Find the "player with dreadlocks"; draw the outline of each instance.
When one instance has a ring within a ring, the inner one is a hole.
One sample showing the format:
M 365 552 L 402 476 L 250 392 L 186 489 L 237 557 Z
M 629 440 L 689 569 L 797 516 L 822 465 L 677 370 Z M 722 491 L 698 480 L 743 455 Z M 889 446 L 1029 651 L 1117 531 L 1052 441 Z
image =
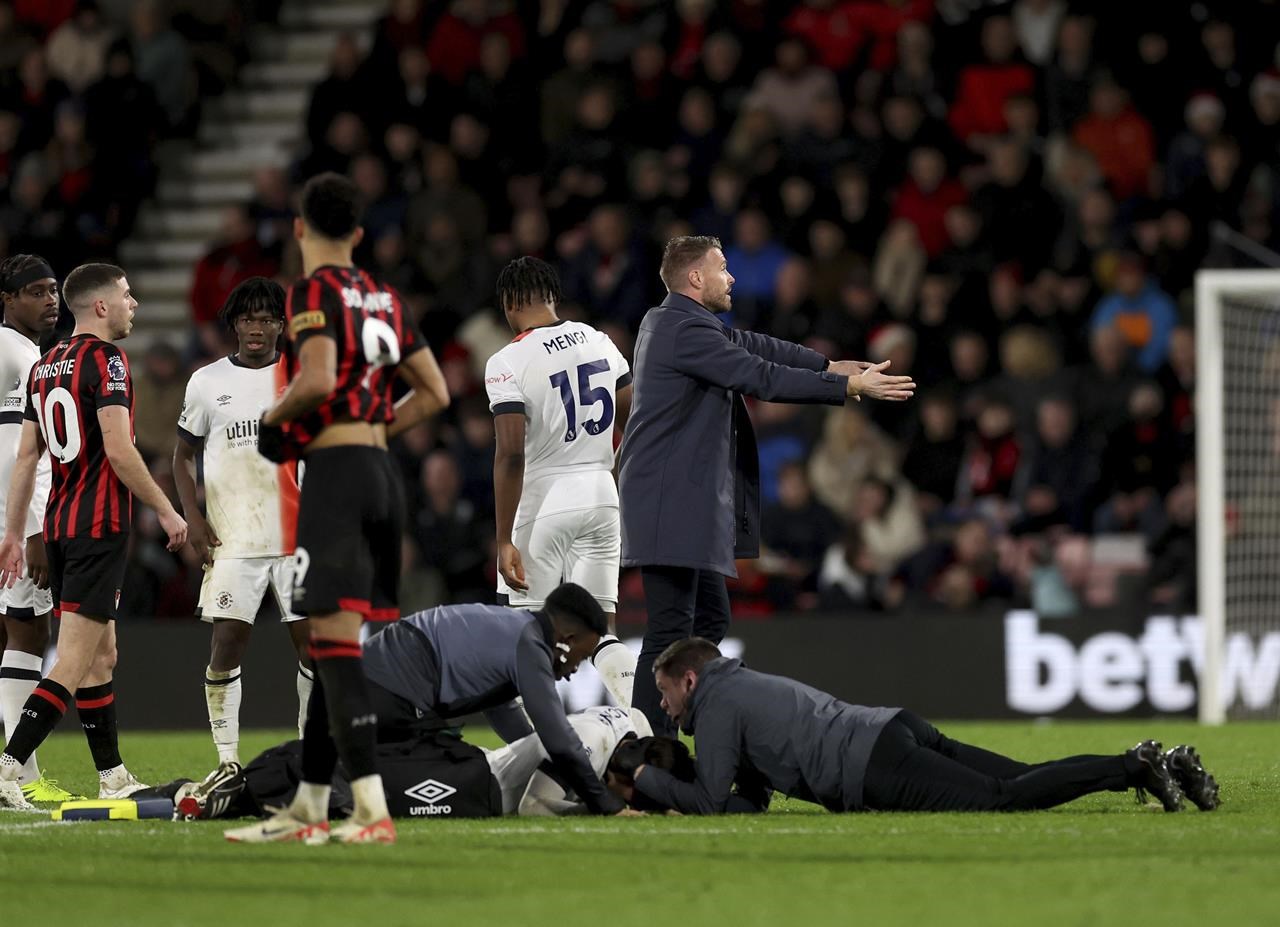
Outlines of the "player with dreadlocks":
M 276 402 L 288 379 L 279 343 L 285 320 L 285 293 L 279 283 L 254 276 L 233 289 L 218 317 L 236 335 L 237 351 L 195 372 L 190 379 L 177 427 L 178 437 L 173 458 L 174 479 L 189 527 L 189 541 L 203 562 L 204 574 L 197 615 L 212 626 L 211 658 L 204 674 L 204 692 L 219 765 L 196 788 L 203 795 L 240 773 L 239 714 L 242 693 L 241 665 L 256 618 L 267 614 L 285 623 L 298 654 L 297 680 L 300 737 L 312 686 L 308 620 L 294 613 L 291 604 L 299 485 L 297 462 L 274 464 L 257 452 L 259 417 Z M 202 514 L 197 495 L 196 454 L 202 454 L 206 512 Z
M 614 431 L 624 429 L 631 402 L 631 375 L 628 363 L 607 335 L 583 323 L 560 319 L 555 311 L 562 294 L 555 269 L 537 258 L 521 256 L 501 270 L 495 288 L 515 340 L 492 356 L 486 368 L 486 385 L 496 432 L 494 479 L 498 554 L 498 592 L 506 593 L 512 606 L 536 610 L 542 608 L 550 591 L 565 581 L 585 586 L 604 610 L 612 633 L 617 605 L 621 542 L 618 497 L 614 473 Z M 603 638 L 591 660 L 620 705 L 629 708 L 637 658 L 611 633 Z
M 59 287 L 52 267 L 41 257 L 29 254 L 14 254 L 0 264 L 0 297 L 3 301 L 3 325 L 0 329 L 0 386 L 3 390 L 3 405 L 0 409 L 0 522 L 4 519 L 5 501 L 17 455 L 30 370 L 40 357 L 39 342 L 53 331 L 59 316 Z M 37 465 L 36 488 L 29 505 L 26 526 L 27 573 L 11 589 L 0 589 L 0 603 L 6 640 L 0 671 L 0 701 L 5 729 L 9 736 L 16 729 L 23 705 L 41 679 L 43 660 L 50 639 L 52 603 L 48 573 L 48 557 L 43 538 L 43 522 L 51 481 L 51 465 L 48 457 L 42 457 Z M 23 766 L 18 779 L 27 801 L 58 802 L 77 798 L 42 775 L 34 752 Z

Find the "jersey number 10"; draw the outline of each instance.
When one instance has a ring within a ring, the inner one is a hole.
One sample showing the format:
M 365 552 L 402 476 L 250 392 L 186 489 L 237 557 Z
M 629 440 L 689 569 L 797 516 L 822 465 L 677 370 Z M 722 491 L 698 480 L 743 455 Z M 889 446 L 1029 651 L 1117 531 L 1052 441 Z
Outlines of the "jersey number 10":
M 584 409 L 589 409 L 599 402 L 602 407 L 600 417 L 596 419 L 587 419 L 582 422 L 582 429 L 592 436 L 602 433 L 612 425 L 614 418 L 614 407 L 613 398 L 608 388 L 603 386 L 593 387 L 590 381 L 591 376 L 610 372 L 609 361 L 602 359 L 581 364 L 576 368 L 578 397 Z M 574 393 L 570 383 L 568 371 L 564 370 L 551 375 L 549 379 L 552 386 L 558 388 L 567 418 L 567 426 L 564 439 L 565 443 L 574 441 L 577 436 L 577 410 Z
M 52 455 L 64 464 L 70 463 L 80 454 L 82 442 L 80 428 L 75 400 L 70 391 L 64 387 L 59 386 L 49 390 L 42 407 L 40 395 L 34 392 L 31 398 L 35 408 L 35 412 L 47 445 Z M 57 434 L 55 410 L 61 409 L 64 438 Z

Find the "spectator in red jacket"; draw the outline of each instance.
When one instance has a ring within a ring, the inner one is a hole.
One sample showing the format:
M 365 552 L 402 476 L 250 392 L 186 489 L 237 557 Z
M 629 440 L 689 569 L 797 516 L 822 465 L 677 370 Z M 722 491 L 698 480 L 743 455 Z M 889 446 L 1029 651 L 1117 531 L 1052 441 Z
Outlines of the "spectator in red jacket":
M 1145 191 L 1149 172 L 1154 160 L 1154 136 L 1150 123 L 1131 107 L 1127 92 L 1108 76 L 1103 76 L 1096 81 L 1091 91 L 1090 113 L 1076 124 L 1073 134 L 1075 142 L 1091 153 L 1117 200 L 1124 201 Z
M 977 431 L 962 465 L 958 490 L 958 502 L 972 502 L 990 495 L 1005 500 L 1009 500 L 1022 455 L 1022 448 L 1015 429 L 1016 421 L 1012 407 L 1003 399 L 991 397 L 985 403 L 977 418 Z
M 897 50 L 896 43 L 898 31 L 909 21 L 927 22 L 932 16 L 936 0 L 805 0 L 784 21 L 784 30 L 804 38 L 814 49 L 821 65 L 837 72 L 849 68 L 863 51 L 868 51 L 867 64 L 873 71 L 886 72 L 896 64 Z
M 1032 94 L 1035 88 L 1034 71 L 1018 57 L 1017 35 L 1011 20 L 1006 16 L 993 16 L 984 22 L 981 35 L 981 44 L 985 61 L 962 68 L 959 74 L 955 98 L 949 114 L 949 122 L 955 135 L 973 149 L 982 149 L 991 136 L 1002 134 L 1007 128 L 1004 110 L 1005 101 L 1014 94 Z
M 190 298 L 199 346 L 203 354 L 219 351 L 219 334 L 217 314 L 232 290 L 240 283 L 253 276 L 274 277 L 279 271 L 279 265 L 271 259 L 256 238 L 256 226 L 246 205 L 236 205 L 225 211 L 217 245 L 199 261 L 195 268 Z
M 941 151 L 932 147 L 921 147 L 912 151 L 909 157 L 908 177 L 896 194 L 892 217 L 905 219 L 916 227 L 920 242 L 929 258 L 935 257 L 948 247 L 949 239 L 946 229 L 945 216 L 950 208 L 967 200 L 967 193 L 959 182 L 947 175 L 947 163 Z
M 512 12 L 491 16 L 484 0 L 454 0 L 449 5 L 449 11 L 440 18 L 430 36 L 426 50 L 433 69 L 455 87 L 461 86 L 466 76 L 479 65 L 482 38 L 487 34 L 498 31 L 507 37 L 512 60 L 523 57 L 525 49 L 524 30 L 519 18 Z

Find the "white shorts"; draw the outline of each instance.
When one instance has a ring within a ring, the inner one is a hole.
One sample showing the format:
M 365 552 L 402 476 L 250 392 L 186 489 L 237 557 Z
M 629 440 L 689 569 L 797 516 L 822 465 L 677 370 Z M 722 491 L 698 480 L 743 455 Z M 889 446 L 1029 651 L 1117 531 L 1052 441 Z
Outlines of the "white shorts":
M 501 790 L 504 814 L 508 815 L 517 813 L 528 786 L 541 763 L 547 758 L 537 734 L 532 734 L 497 749 L 485 751 L 490 770 Z
M 22 576 L 12 588 L 0 589 L 0 612 L 15 620 L 28 620 L 51 612 L 53 605 L 51 588 L 40 589 L 29 576 Z
M 199 617 L 206 622 L 225 619 L 238 620 L 253 624 L 265 597 L 269 594 L 284 622 L 291 622 L 304 617 L 293 613 L 291 608 L 295 558 L 291 556 L 261 558 L 237 558 L 217 559 L 204 574 L 199 600 Z
M 542 516 L 514 529 L 512 541 L 521 554 L 528 590 L 523 592 L 512 590 L 498 574 L 498 592 L 508 594 L 511 606 L 540 608 L 552 590 L 564 582 L 573 582 L 586 588 L 606 611 L 615 611 L 618 599 L 620 552 L 621 547 L 619 509 L 615 507 L 597 507 Z

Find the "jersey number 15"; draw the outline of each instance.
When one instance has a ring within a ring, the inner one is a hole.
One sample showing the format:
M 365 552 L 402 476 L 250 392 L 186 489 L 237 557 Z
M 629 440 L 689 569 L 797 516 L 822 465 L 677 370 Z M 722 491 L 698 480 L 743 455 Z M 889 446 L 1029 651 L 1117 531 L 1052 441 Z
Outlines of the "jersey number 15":
M 610 372 L 609 361 L 603 359 L 581 364 L 576 368 L 578 397 L 585 411 L 599 402 L 602 406 L 599 419 L 585 419 L 582 423 L 582 429 L 592 436 L 602 433 L 612 425 L 614 417 L 614 407 L 613 398 L 608 388 L 603 386 L 592 387 L 590 380 L 591 376 Z M 567 369 L 551 375 L 549 379 L 552 386 L 558 388 L 567 418 L 567 426 L 564 439 L 565 443 L 574 441 L 578 435 L 577 424 L 577 405 Z

